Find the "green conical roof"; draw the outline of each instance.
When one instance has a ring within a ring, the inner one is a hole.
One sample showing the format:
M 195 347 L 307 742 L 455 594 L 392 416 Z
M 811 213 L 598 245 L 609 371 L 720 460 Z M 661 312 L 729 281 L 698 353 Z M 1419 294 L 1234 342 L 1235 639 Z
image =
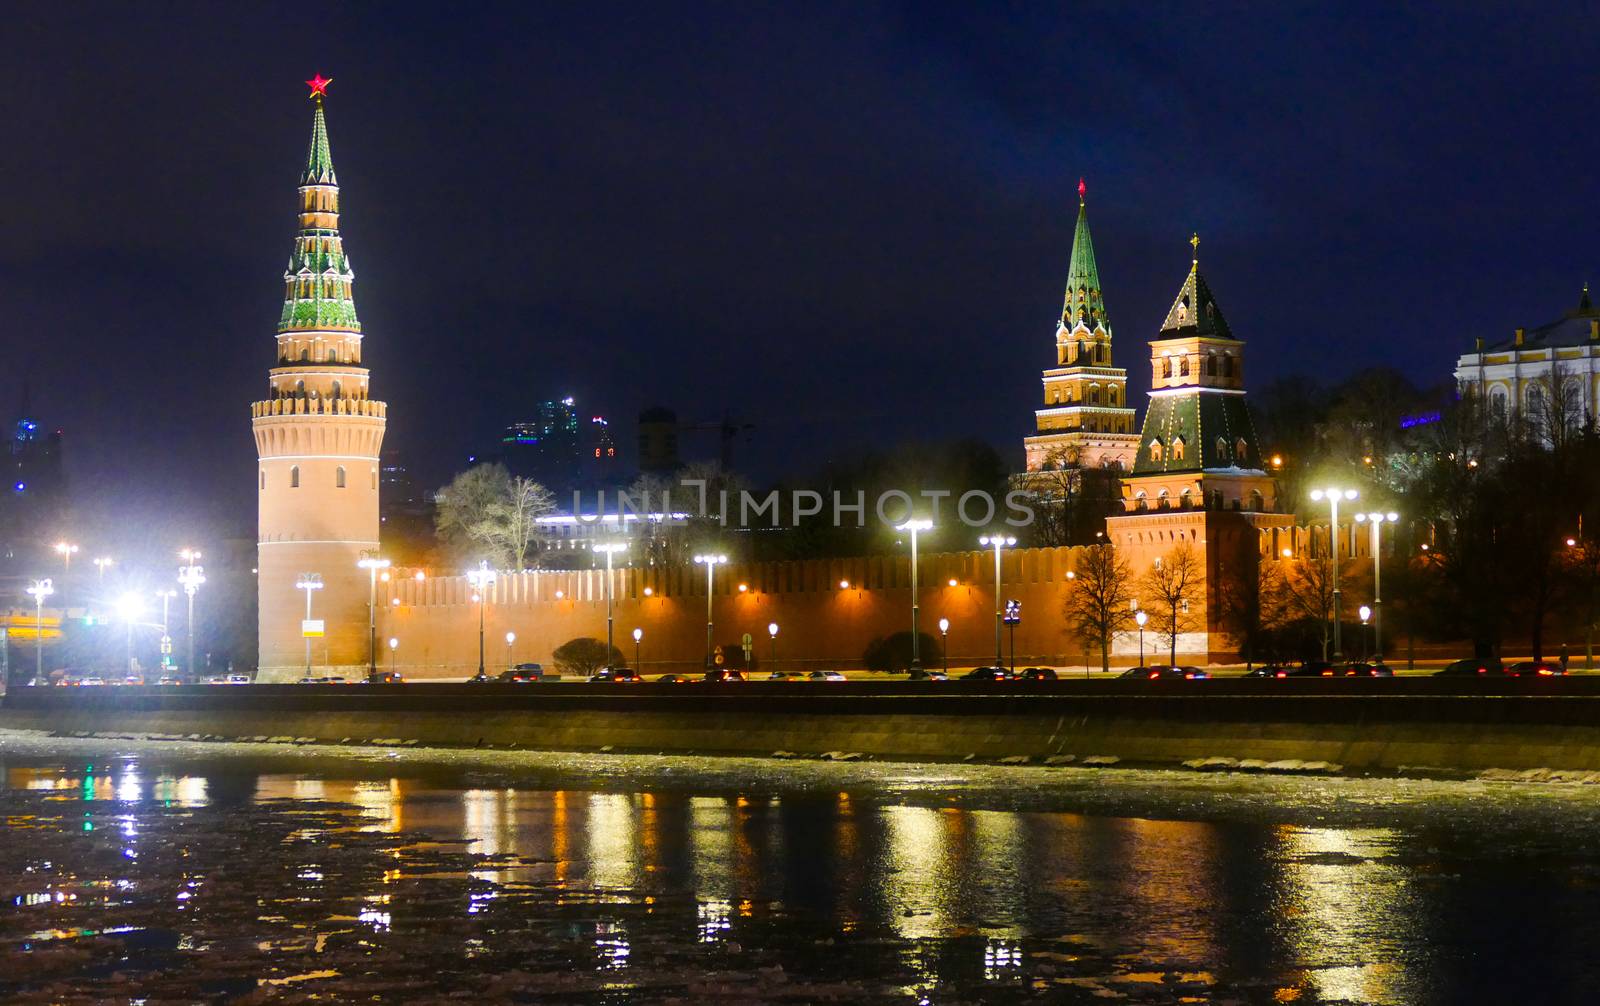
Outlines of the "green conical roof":
M 1080 178 L 1079 189 L 1080 203 L 1070 261 L 1061 325 L 1069 330 L 1081 325 L 1091 331 L 1101 326 L 1110 332 L 1109 320 L 1105 310 L 1085 205 L 1086 186 Z
M 1161 328 L 1161 338 L 1196 336 L 1230 339 L 1234 337 L 1198 267 L 1197 256 Z M 1198 237 L 1192 241 L 1197 248 Z
M 316 99 L 311 139 L 307 154 L 305 168 L 300 181 L 301 186 L 317 184 L 337 185 L 327 132 L 323 104 L 320 96 Z

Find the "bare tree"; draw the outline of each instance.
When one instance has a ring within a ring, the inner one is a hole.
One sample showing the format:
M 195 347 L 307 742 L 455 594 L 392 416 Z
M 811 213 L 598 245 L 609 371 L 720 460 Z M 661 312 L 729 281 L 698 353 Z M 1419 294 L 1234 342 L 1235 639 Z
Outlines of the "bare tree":
M 550 492 L 533 480 L 513 476 L 500 464 L 484 464 L 460 473 L 440 493 L 436 521 L 437 532 L 459 553 L 488 551 L 490 561 L 498 568 L 526 569 L 527 556 L 540 534 L 539 518 L 553 511 L 555 503 Z
M 1181 541 L 1175 548 L 1156 560 L 1156 564 L 1142 577 L 1141 588 L 1155 600 L 1152 606 L 1157 635 L 1166 640 L 1169 650 L 1169 663 L 1176 665 L 1176 640 L 1183 633 L 1192 630 L 1198 620 L 1191 609 L 1201 599 L 1204 586 L 1204 563 L 1187 541 Z
M 1075 571 L 1072 586 L 1063 600 L 1063 615 L 1069 627 L 1086 643 L 1095 642 L 1100 648 L 1103 671 L 1109 671 L 1109 651 L 1112 640 L 1133 621 L 1132 596 L 1133 575 L 1129 565 L 1110 544 L 1087 546 Z

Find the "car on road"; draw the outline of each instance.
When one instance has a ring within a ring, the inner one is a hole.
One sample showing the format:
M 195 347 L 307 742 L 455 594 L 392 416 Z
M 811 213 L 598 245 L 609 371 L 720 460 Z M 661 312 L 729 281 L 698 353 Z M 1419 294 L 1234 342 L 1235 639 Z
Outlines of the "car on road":
M 1507 675 L 1506 668 L 1498 658 L 1469 658 L 1455 661 L 1436 672 L 1434 676 L 1483 676 L 1494 677 Z
M 390 671 L 380 671 L 359 680 L 360 684 L 398 684 L 404 682 L 403 675 L 398 672 Z
M 1055 669 L 1040 667 L 1030 667 L 1023 670 L 1019 676 L 1019 680 L 1026 681 L 1054 681 L 1059 679 Z
M 324 675 L 326 676 L 304 676 L 296 680 L 296 684 L 315 685 L 319 685 L 344 684 L 348 682 L 342 677 Z
M 604 668 L 587 678 L 590 683 L 637 683 L 641 681 L 640 675 L 634 670 L 627 668 Z
M 183 678 L 172 675 L 164 675 L 155 683 L 159 686 L 168 686 L 184 684 Z
M 1119 679 L 1140 680 L 1206 680 L 1209 676 L 1206 671 L 1198 667 L 1163 665 L 1158 664 L 1140 667 L 1133 667 L 1119 675 Z
M 692 683 L 697 680 L 689 676 L 672 673 L 659 676 L 656 680 L 658 683 L 677 684 Z
M 482 682 L 491 680 L 504 683 L 533 683 L 546 679 L 560 676 L 546 673 L 541 663 L 534 662 L 520 664 L 501 672 L 494 679 L 484 678 L 474 678 L 469 680 L 477 682 Z
M 1540 660 L 1538 661 L 1520 661 L 1512 664 L 1506 668 L 1505 673 L 1510 676 L 1561 676 L 1568 672 L 1559 662 Z
M 1289 677 L 1292 670 L 1291 666 L 1278 664 L 1263 664 L 1255 667 L 1242 676 L 1248 678 L 1266 678 L 1273 679 Z
M 844 674 L 836 670 L 818 670 L 811 672 L 808 676 L 808 680 L 815 681 L 843 682 L 847 680 Z
M 926 669 L 914 669 L 908 672 L 908 681 L 926 681 L 943 682 L 948 680 L 948 676 L 945 671 L 937 669 L 930 670 Z
M 780 681 L 803 680 L 804 676 L 801 672 L 781 671 L 775 671 L 770 673 L 767 680 L 772 681 Z
M 89 676 L 78 679 L 77 684 L 81 686 L 101 686 L 106 684 L 105 680 L 98 676 Z
M 1011 681 L 1012 677 L 1009 671 L 1002 667 L 991 666 L 974 668 L 961 676 L 961 680 L 992 681 Z
M 1335 676 L 1354 677 L 1394 677 L 1393 670 L 1387 665 L 1380 662 L 1360 661 L 1354 661 L 1337 665 Z
M 716 668 L 705 672 L 703 680 L 707 682 L 743 682 L 748 680 L 747 675 L 742 671 L 723 668 Z

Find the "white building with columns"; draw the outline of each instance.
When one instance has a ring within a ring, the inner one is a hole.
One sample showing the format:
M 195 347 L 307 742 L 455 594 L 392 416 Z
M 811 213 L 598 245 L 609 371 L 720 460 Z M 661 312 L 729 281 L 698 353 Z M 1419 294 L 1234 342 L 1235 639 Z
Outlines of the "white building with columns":
M 1585 285 L 1578 306 L 1558 319 L 1536 328 L 1517 328 L 1510 338 L 1490 344 L 1480 339 L 1474 352 L 1459 357 L 1455 372 L 1458 393 L 1463 397 L 1473 396 L 1486 403 L 1491 413 L 1540 421 L 1553 414 L 1553 395 L 1559 392 L 1566 400 L 1558 412 L 1577 422 L 1600 414 L 1600 316 Z

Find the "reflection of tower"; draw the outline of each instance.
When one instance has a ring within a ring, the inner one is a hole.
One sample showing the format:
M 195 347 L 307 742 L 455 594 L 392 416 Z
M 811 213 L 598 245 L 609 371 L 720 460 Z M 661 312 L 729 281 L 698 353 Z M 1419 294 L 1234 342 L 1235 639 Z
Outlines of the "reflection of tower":
M 301 674 L 300 610 L 294 585 L 300 572 L 320 572 L 325 586 L 318 604 L 327 627 L 326 650 L 329 665 L 365 665 L 368 578 L 356 565 L 362 552 L 379 547 L 379 452 L 385 428 L 385 405 L 368 397 L 368 372 L 362 365 L 362 336 L 353 301 L 353 273 L 339 233 L 339 191 L 331 157 L 322 101 L 327 82 L 319 76 L 310 82 L 315 103 L 311 140 L 299 188 L 299 230 L 285 276 L 285 299 L 277 336 L 277 365 L 269 372 L 269 397 L 251 406 L 259 460 L 258 576 L 260 676 L 267 680 Z
M 1198 267 L 1196 236 L 1194 262 L 1151 348 L 1152 388 L 1131 477 L 1123 482 L 1124 513 L 1106 521 L 1111 541 L 1124 551 L 1139 576 L 1185 542 L 1203 562 L 1204 596 L 1177 650 L 1207 657 L 1223 645 L 1218 591 L 1243 577 L 1255 577 L 1262 530 L 1290 526 L 1293 518 L 1276 512 L 1276 483 L 1260 466 L 1259 445 L 1243 388 L 1243 342 L 1233 335 Z
M 1025 438 L 1026 466 L 1029 471 L 1070 467 L 1126 469 L 1131 464 L 1137 441 L 1133 429 L 1135 411 L 1126 403 L 1126 370 L 1112 366 L 1112 332 L 1102 293 L 1086 214 L 1084 182 L 1079 183 L 1080 207 L 1071 254 L 1063 311 L 1056 330 L 1057 366 L 1043 372 L 1045 408 L 1036 411 L 1037 434 Z

